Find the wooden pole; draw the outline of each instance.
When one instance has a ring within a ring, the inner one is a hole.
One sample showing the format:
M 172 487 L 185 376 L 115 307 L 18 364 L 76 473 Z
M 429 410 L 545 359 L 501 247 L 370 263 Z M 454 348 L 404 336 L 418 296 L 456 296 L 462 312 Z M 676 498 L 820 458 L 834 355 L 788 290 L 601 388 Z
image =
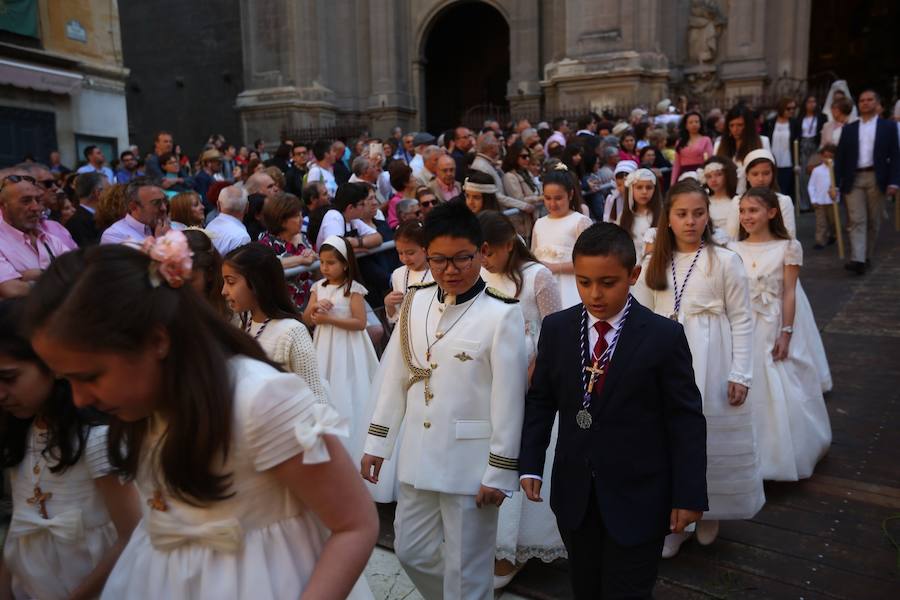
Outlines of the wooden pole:
M 799 222 L 801 193 L 800 188 L 800 174 L 799 170 L 801 167 L 799 160 L 799 141 L 794 139 L 793 144 L 794 179 L 795 187 L 794 200 L 796 218 Z
M 837 200 L 836 198 L 832 200 L 832 206 L 836 239 L 837 239 L 839 260 L 843 260 L 845 257 L 845 252 L 840 213 Z M 825 161 L 829 170 L 831 185 L 831 189 L 836 189 L 836 184 L 833 159 L 826 159 Z

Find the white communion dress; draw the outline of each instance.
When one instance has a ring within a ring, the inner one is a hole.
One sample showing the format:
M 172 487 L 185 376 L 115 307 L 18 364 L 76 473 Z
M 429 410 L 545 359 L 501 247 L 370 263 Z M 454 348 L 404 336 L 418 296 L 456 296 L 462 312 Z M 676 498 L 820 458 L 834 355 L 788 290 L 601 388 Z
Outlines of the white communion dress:
M 796 289 L 795 325 L 802 331 L 820 382 L 821 389 L 823 393 L 830 391 L 833 385 L 830 369 L 821 336 L 815 321 L 811 305 L 798 278 Z M 790 197 L 783 194 L 778 193 L 779 207 L 786 230 L 792 239 L 796 239 L 796 222 L 793 203 Z M 740 196 L 736 196 L 732 201 L 732 205 L 728 216 L 727 229 L 729 241 L 738 241 L 740 228 L 739 217 L 739 206 Z
M 348 451 L 353 461 L 358 463 L 362 456 L 362 444 L 369 422 L 365 410 L 378 364 L 378 358 L 370 337 L 365 330 L 349 330 L 328 324 L 316 326 L 313 339 L 322 375 L 328 384 L 331 403 L 342 417 L 349 421 L 349 438 L 345 440 Z M 352 294 L 367 295 L 366 287 L 355 281 L 351 282 L 350 295 L 344 295 L 345 286 L 328 285 L 325 279 L 317 281 L 313 288 L 318 301 L 327 300 L 332 303 L 331 315 L 337 318 L 348 318 L 352 317 L 350 303 Z
M 231 497 L 199 507 L 174 498 L 160 484 L 159 465 L 153 450 L 166 430 L 165 422 L 155 416 L 143 447 L 136 483 L 143 499 L 144 515 L 108 579 L 102 599 L 147 598 L 173 600 L 217 599 L 274 600 L 300 597 L 308 584 L 329 534 L 319 518 L 275 478 L 269 470 L 302 452 L 304 464 L 319 464 L 330 460 L 323 435 L 346 435 L 346 426 L 331 406 L 317 402 L 313 393 L 296 375 L 278 372 L 267 364 L 240 355 L 229 360 L 229 368 L 234 385 L 233 422 L 230 451 L 221 472 L 231 473 Z M 362 577 L 347 598 L 360 600 L 373 598 Z M 160 492 L 163 505 L 151 501 Z
M 767 480 L 795 481 L 810 477 L 816 464 L 827 453 L 831 440 L 830 423 L 809 345 L 809 335 L 802 329 L 807 326 L 795 320 L 787 359 L 780 361 L 773 360 L 772 351 L 782 328 L 783 274 L 785 265 L 802 265 L 802 246 L 795 240 L 775 240 L 763 243 L 735 242 L 730 246 L 742 256 L 750 281 L 750 294 L 754 325 L 754 374 L 748 402 L 752 407 L 760 449 L 762 476 Z
M 532 249 L 535 255 L 542 263 L 549 264 L 571 263 L 574 245 L 579 235 L 592 224 L 591 220 L 582 214 L 574 211 L 561 218 L 553 218 L 548 215 L 540 218 L 535 223 L 532 233 Z M 568 308 L 580 302 L 575 277 L 573 273 L 555 274 L 559 285 L 563 308 Z
M 679 286 L 685 286 L 678 317 L 683 326 L 691 351 L 695 379 L 703 400 L 703 412 L 707 422 L 707 483 L 710 510 L 703 516 L 707 519 L 728 520 L 751 518 L 761 509 L 765 501 L 758 446 L 754 433 L 753 415 L 749 400 L 741 406 L 731 406 L 727 396 L 729 380 L 752 388 L 753 331 L 746 274 L 740 259 L 734 252 L 715 246 L 703 249 L 690 278 L 684 283 L 695 253 L 675 253 L 675 270 Z M 667 289 L 660 291 L 649 288 L 644 280 L 649 257 L 633 292 L 637 300 L 658 314 L 669 317 L 674 311 L 674 297 L 671 270 L 667 269 Z
M 266 323 L 251 322 L 249 334 L 256 339 L 269 358 L 283 367 L 286 371 L 298 375 L 313 392 L 319 402 L 329 402 L 329 396 L 319 368 L 316 352 L 310 335 L 305 325 L 294 319 L 273 319 Z
M 496 558 L 522 564 L 534 557 L 549 562 L 567 556 L 549 502 L 536 503 L 527 500 L 523 492 L 519 491 L 504 501 L 499 510 Z M 510 296 L 518 297 L 525 321 L 526 340 L 529 365 L 535 358 L 543 318 L 562 309 L 558 285 L 552 273 L 544 266 L 538 263 L 526 263 L 521 271 L 523 281 L 520 292 L 516 296 L 515 281 L 504 275 L 491 273 L 482 268 L 482 277 L 488 285 Z M 557 436 L 557 423 L 554 424 L 546 454 L 545 471 L 541 493 L 544 498 L 549 498 L 552 466 L 554 461 Z
M 109 475 L 112 471 L 107 458 L 107 430 L 106 426 L 91 427 L 82 455 L 76 464 L 59 473 L 52 473 L 49 467 L 57 465 L 52 455 L 48 461 L 41 455 L 47 444 L 46 431 L 31 426 L 24 458 L 17 466 L 6 470 L 10 480 L 13 503 L 13 513 L 3 551 L 4 562 L 12 575 L 13 597 L 19 599 L 63 600 L 68 598 L 97 565 L 117 540 L 117 533 L 94 480 Z M 35 496 L 36 487 L 49 496 L 44 505 L 48 519 L 39 513 L 39 505 L 27 502 Z

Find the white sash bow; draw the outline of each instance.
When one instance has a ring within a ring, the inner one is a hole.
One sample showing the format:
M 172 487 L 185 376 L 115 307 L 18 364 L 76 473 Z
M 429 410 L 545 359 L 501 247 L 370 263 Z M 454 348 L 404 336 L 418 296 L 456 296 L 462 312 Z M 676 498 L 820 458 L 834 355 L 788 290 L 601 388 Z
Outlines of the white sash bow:
M 158 550 L 169 551 L 190 543 L 198 543 L 219 551 L 233 553 L 240 549 L 244 537 L 240 523 L 236 518 L 232 518 L 195 525 L 181 522 L 166 512 L 153 510 L 146 518 L 146 530 L 154 547 Z
M 44 519 L 36 511 L 22 510 L 15 512 L 12 518 L 8 534 L 11 539 L 27 536 L 46 531 L 63 542 L 75 542 L 82 538 L 84 533 L 83 528 L 82 513 L 81 509 L 73 509 L 59 514 L 49 519 Z
M 348 436 L 347 420 L 341 417 L 329 404 L 317 404 L 311 408 L 313 423 L 305 420 L 297 423 L 294 428 L 294 434 L 303 450 L 303 464 L 318 464 L 330 461 L 330 457 L 322 436 L 328 434 L 344 437 Z
M 711 299 L 704 301 L 700 301 L 692 300 L 691 302 L 685 303 L 682 310 L 685 315 L 693 315 L 706 314 L 719 315 L 725 313 L 725 307 L 723 301 L 719 299 Z

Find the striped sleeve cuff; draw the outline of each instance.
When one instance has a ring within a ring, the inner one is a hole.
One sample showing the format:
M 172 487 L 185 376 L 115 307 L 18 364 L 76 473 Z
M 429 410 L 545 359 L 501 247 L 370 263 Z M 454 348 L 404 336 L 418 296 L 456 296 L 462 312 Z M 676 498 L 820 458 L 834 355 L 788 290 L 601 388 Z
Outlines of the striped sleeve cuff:
M 490 452 L 489 457 L 489 465 L 496 468 L 509 470 L 518 471 L 518 460 L 515 458 L 509 458 L 500 456 Z
M 387 438 L 389 431 L 389 427 L 381 425 L 373 424 L 369 426 L 368 430 L 368 434 L 374 436 L 383 438 Z

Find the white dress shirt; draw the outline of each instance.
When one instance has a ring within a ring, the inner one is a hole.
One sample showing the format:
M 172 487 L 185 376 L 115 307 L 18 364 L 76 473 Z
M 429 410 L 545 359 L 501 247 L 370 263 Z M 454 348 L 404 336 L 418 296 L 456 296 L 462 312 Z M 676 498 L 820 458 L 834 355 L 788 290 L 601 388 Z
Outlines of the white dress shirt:
M 790 122 L 776 122 L 773 131 L 771 143 L 772 151 L 776 164 L 778 168 L 792 167 Z
M 857 167 L 858 169 L 874 167 L 874 148 L 876 132 L 877 117 L 872 117 L 867 121 L 860 118 L 859 125 L 859 145 Z
M 224 213 L 220 213 L 207 225 L 206 231 L 211 234 L 212 243 L 216 248 L 220 255 L 224 257 L 227 253 L 236 248 L 250 243 L 251 240 L 246 228 L 242 222 L 233 216 Z
M 342 213 L 335 209 L 326 212 L 321 223 L 316 242 L 316 248 L 320 247 L 329 236 L 334 235 L 344 237 L 354 228 L 359 238 L 362 238 L 366 236 L 377 232 L 377 230 L 368 225 L 363 221 L 359 219 L 352 219 L 350 223 L 346 223 Z
M 813 138 L 816 136 L 817 124 L 817 116 L 806 116 L 802 121 L 802 138 Z
M 606 321 L 612 326 L 604 337 L 606 341 L 607 347 L 611 344 L 617 332 L 624 324 L 623 319 L 625 307 L 621 311 Z M 589 351 L 592 352 L 599 338 L 599 334 L 594 325 L 601 320 L 588 312 L 588 335 Z M 543 482 L 543 478 L 539 475 L 533 474 L 524 474 L 520 476 L 520 481 L 524 479 L 536 479 Z M 610 362 L 615 351 L 614 347 L 610 354 Z
M 126 216 L 113 224 L 102 233 L 100 244 L 116 244 L 129 243 L 137 245 L 141 245 L 146 238 L 153 236 L 153 231 L 146 225 L 140 222 L 131 215 L 126 213 Z

